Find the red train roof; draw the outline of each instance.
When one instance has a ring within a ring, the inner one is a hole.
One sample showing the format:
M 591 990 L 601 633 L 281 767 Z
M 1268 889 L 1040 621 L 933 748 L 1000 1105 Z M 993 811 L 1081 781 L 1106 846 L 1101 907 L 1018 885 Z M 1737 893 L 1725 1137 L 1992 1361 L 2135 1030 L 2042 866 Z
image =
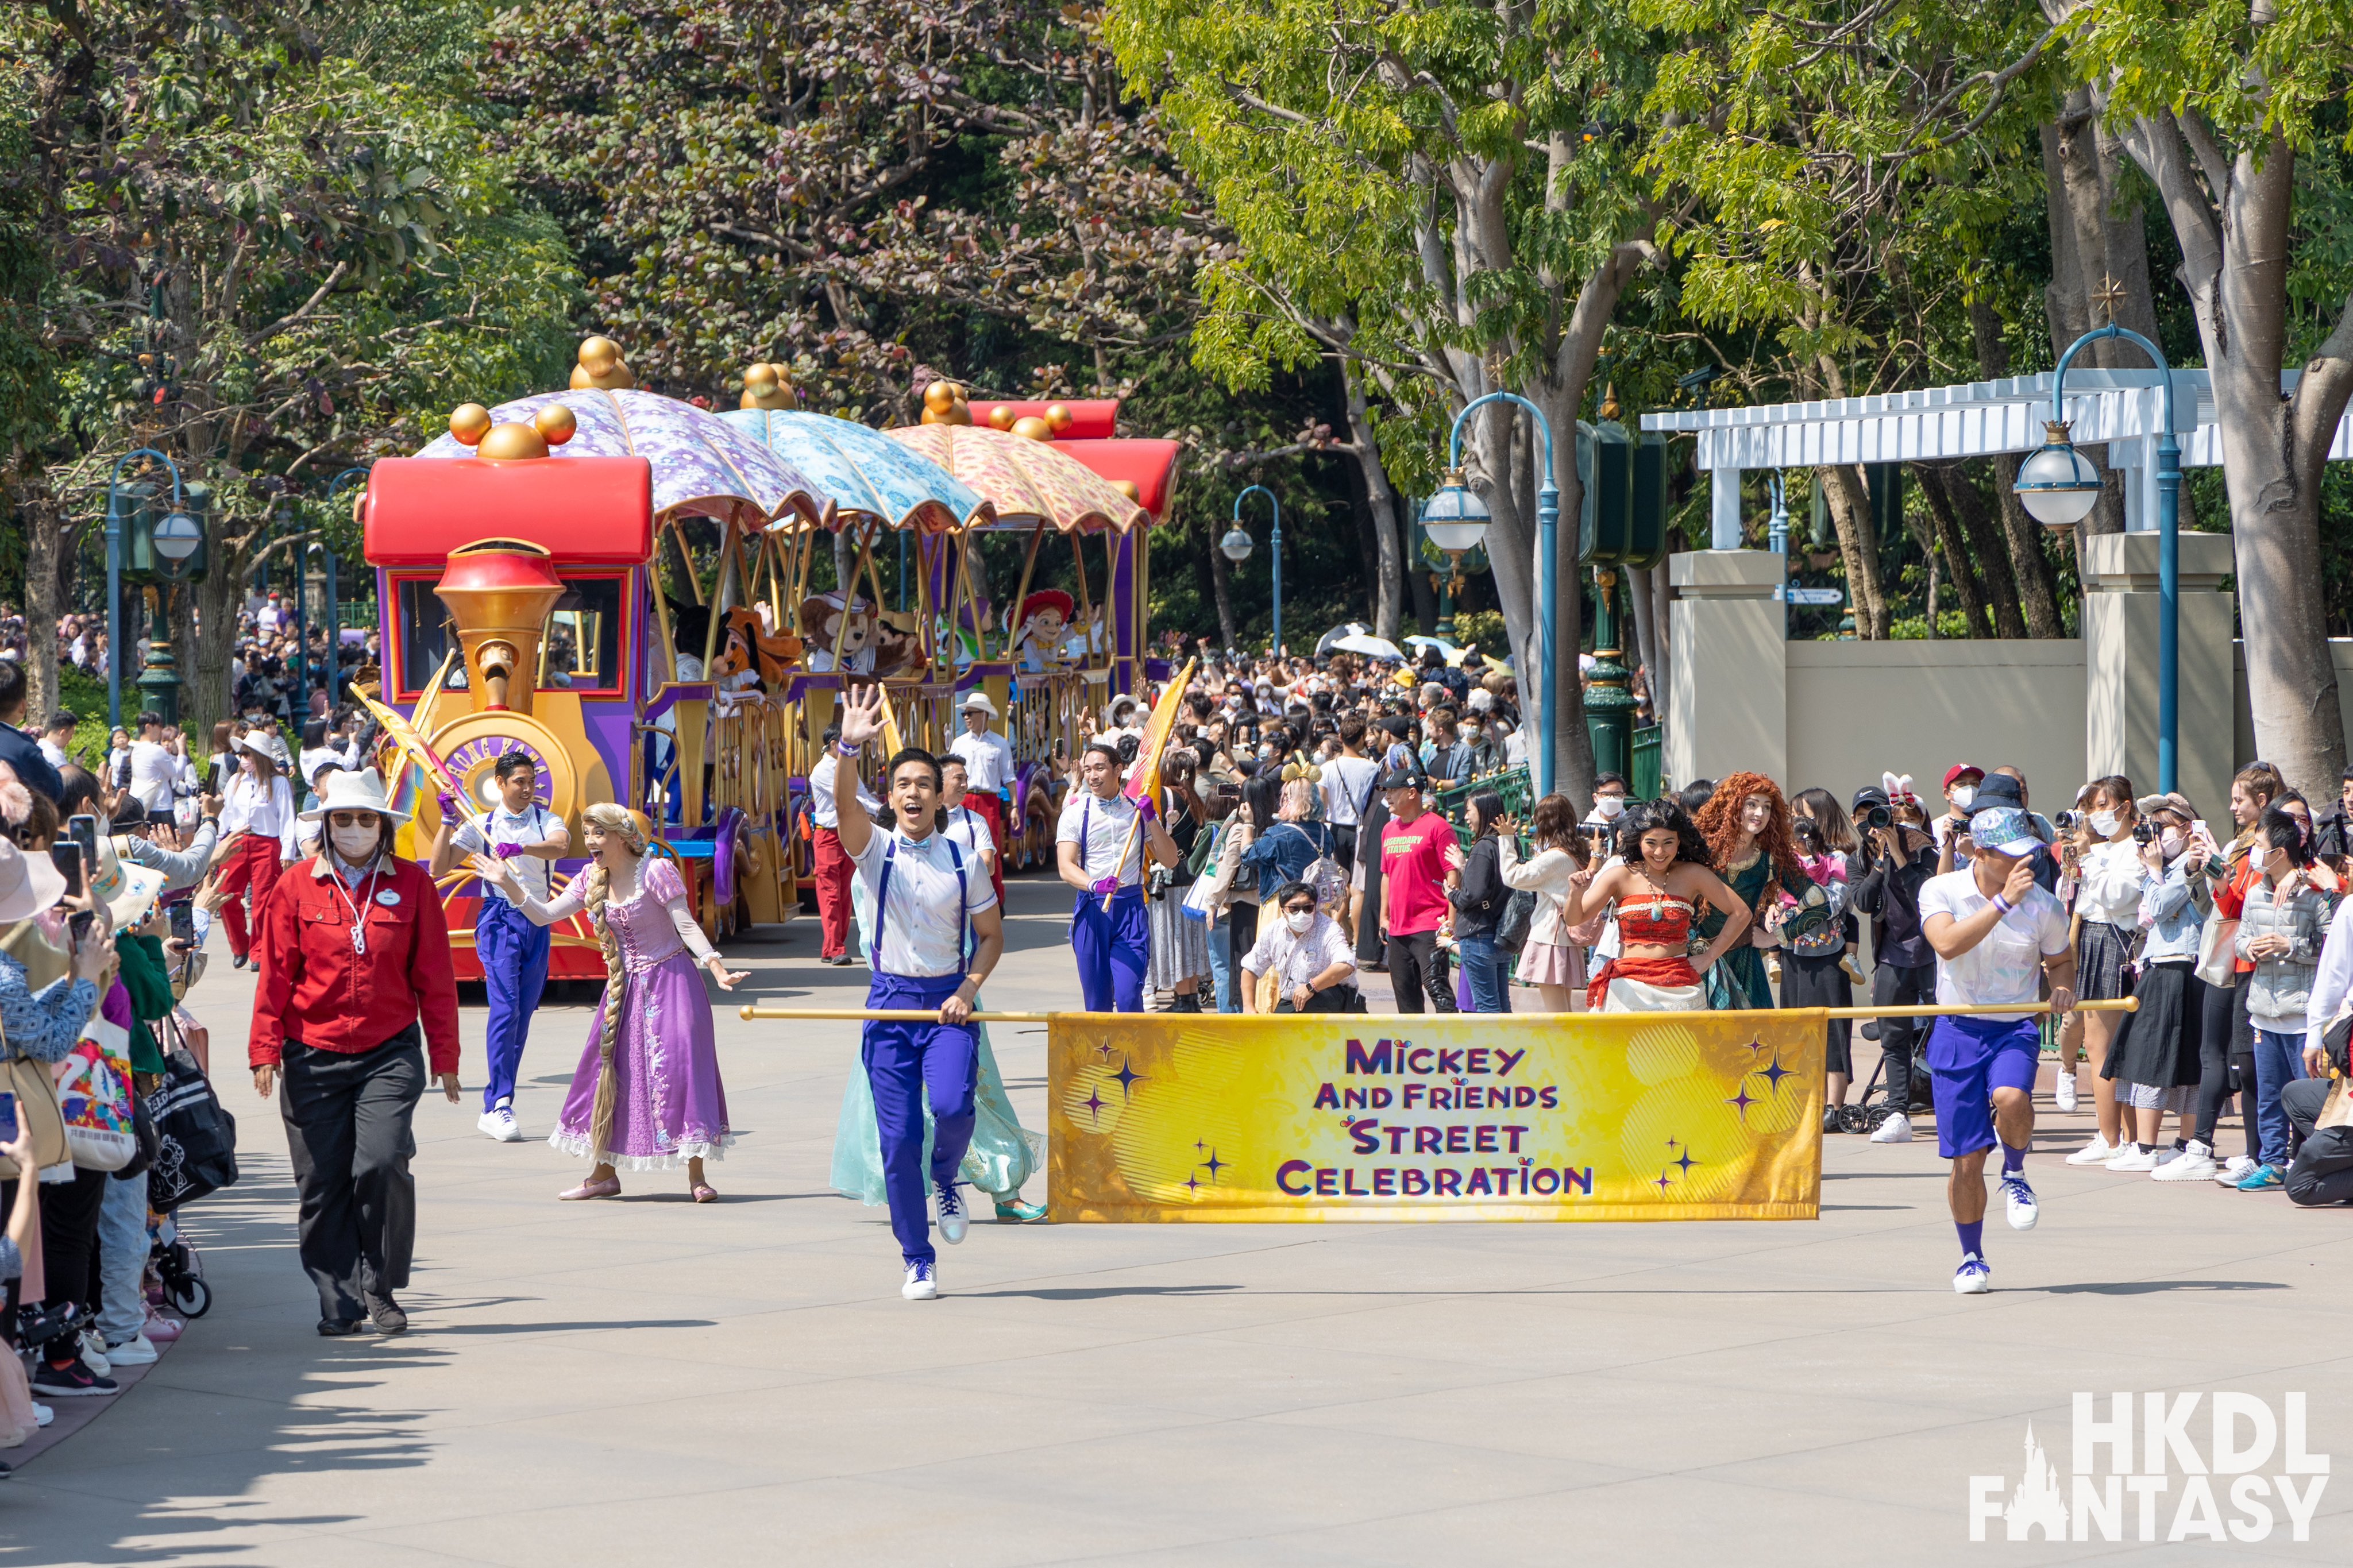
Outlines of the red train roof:
M 1115 435 L 1117 413 L 1121 403 L 1116 399 L 1089 400 L 1056 399 L 1029 401 L 969 401 L 967 405 L 975 425 L 989 426 L 991 412 L 1001 406 L 1010 409 L 1017 419 L 1027 416 L 1044 417 L 1049 407 L 1059 402 L 1071 415 L 1071 424 L 1061 433 L 1060 439 L 1107 438 Z
M 523 541 L 548 549 L 558 563 L 576 565 L 637 564 L 649 560 L 654 547 L 651 464 L 642 458 L 582 458 L 502 461 L 385 458 L 372 467 L 361 510 L 365 559 L 375 566 L 438 565 L 462 545 L 496 537 Z
M 1138 501 L 1157 521 L 1163 520 L 1174 494 L 1181 444 L 1172 440 L 1146 438 L 1087 439 L 1064 437 L 1051 444 L 1107 479 L 1135 483 Z

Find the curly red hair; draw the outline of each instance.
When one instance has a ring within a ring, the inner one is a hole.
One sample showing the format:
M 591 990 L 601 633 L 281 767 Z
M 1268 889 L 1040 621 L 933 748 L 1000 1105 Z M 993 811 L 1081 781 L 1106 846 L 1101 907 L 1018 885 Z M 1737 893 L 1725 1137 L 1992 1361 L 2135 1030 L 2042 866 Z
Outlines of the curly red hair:
M 1791 829 L 1792 813 L 1778 785 L 1765 774 L 1743 771 L 1725 776 L 1696 815 L 1696 823 L 1709 847 L 1717 874 L 1729 877 L 1729 863 L 1742 833 L 1739 815 L 1747 797 L 1761 795 L 1770 802 L 1771 816 L 1764 829 L 1757 835 L 1757 844 L 1771 861 L 1774 877 L 1759 897 L 1759 908 L 1767 906 L 1778 888 L 1803 889 L 1808 879 L 1799 860 Z

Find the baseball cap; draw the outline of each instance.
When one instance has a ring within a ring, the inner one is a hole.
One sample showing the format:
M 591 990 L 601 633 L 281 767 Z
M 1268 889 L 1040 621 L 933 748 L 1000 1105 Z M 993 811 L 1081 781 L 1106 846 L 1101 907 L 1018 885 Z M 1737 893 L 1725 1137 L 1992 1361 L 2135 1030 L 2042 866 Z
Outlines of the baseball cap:
M 1968 834 L 1976 849 L 2014 859 L 2025 858 L 2043 845 L 2025 810 L 2003 806 L 1977 812 L 1969 820 Z
M 1986 775 L 1985 770 L 1974 764 L 1963 763 L 1953 765 L 1943 777 L 1943 788 L 1948 792 L 1961 778 L 1971 776 L 1983 780 Z
M 1379 786 L 1385 791 L 1409 789 L 1419 789 L 1421 785 L 1421 778 L 1412 771 L 1405 768 L 1395 768 L 1383 774 Z

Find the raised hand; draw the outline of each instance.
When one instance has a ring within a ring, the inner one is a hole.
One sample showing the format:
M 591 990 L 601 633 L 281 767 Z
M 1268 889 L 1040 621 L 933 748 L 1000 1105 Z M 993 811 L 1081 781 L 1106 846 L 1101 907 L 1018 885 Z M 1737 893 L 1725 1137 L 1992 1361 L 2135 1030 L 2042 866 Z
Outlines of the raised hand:
M 861 748 L 881 733 L 883 691 L 878 684 L 864 684 L 853 687 L 846 692 L 840 712 L 840 744 L 846 748 Z

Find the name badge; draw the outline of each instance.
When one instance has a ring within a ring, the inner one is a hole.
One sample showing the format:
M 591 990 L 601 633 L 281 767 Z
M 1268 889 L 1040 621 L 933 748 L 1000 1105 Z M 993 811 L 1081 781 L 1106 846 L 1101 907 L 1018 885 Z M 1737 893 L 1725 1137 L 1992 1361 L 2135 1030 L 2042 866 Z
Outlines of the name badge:
M 385 889 L 376 893 L 375 901 L 385 908 L 396 907 L 401 903 L 401 897 L 396 890 Z

